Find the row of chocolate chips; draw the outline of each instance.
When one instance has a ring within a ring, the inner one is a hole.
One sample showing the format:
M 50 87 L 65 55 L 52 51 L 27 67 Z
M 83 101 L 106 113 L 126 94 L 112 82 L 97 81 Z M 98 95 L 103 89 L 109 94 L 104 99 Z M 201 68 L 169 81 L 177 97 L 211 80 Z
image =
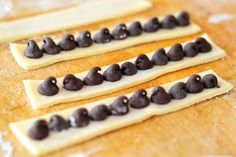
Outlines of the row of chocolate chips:
M 136 59 L 135 63 L 127 62 L 123 63 L 120 67 L 118 64 L 114 64 L 109 67 L 105 70 L 103 74 L 98 73 L 102 69 L 99 67 L 95 67 L 90 70 L 85 78 L 82 80 L 71 74 L 69 74 L 64 77 L 63 84 L 64 89 L 71 91 L 76 91 L 81 89 L 85 85 L 92 86 L 101 84 L 105 81 L 113 82 L 118 81 L 122 78 L 122 75 L 130 76 L 136 74 L 140 70 L 144 70 L 151 69 L 154 65 L 159 66 L 166 65 L 170 61 L 176 61 L 183 60 L 184 56 L 189 57 L 195 57 L 199 53 L 205 53 L 211 51 L 212 47 L 211 48 L 210 42 L 209 44 L 205 38 L 199 37 L 195 42 L 191 42 L 187 44 L 182 48 L 182 44 L 176 44 L 170 48 L 170 50 L 166 53 L 165 49 L 162 48 L 157 50 L 153 55 L 151 60 L 144 54 L 139 55 Z M 59 89 L 57 85 L 56 77 L 49 77 L 39 86 L 38 91 L 41 95 L 52 96 L 58 93 Z
M 44 38 L 42 48 L 41 46 L 41 50 L 34 40 L 30 40 L 28 41 L 28 45 L 25 50 L 25 56 L 29 58 L 40 58 L 44 55 L 42 54 L 45 53 L 53 55 L 60 53 L 60 51 L 70 51 L 76 48 L 77 47 L 83 47 L 81 48 L 90 47 L 93 43 L 94 42 L 100 44 L 108 43 L 112 40 L 121 40 L 125 39 L 129 36 L 137 36 L 141 35 L 143 31 L 148 33 L 155 32 L 161 28 L 168 29 L 172 29 L 177 26 L 185 26 L 189 25 L 189 14 L 186 12 L 182 12 L 176 17 L 172 16 L 174 15 L 170 15 L 166 16 L 160 23 L 157 17 L 150 18 L 142 27 L 141 23 L 138 21 L 133 22 L 128 28 L 127 28 L 125 24 L 121 24 L 117 25 L 111 33 L 110 32 L 107 28 L 103 28 L 95 34 L 94 38 L 92 40 L 91 33 L 88 31 L 81 32 L 76 40 L 72 34 L 68 34 L 63 37 L 59 44 L 56 44 L 51 38 L 47 37 Z
M 113 101 L 113 103 L 108 106 L 104 104 L 97 105 L 90 110 L 90 112 L 85 108 L 79 108 L 70 116 L 68 120 L 65 119 L 59 115 L 53 115 L 50 119 L 48 124 L 45 120 L 40 120 L 36 121 L 30 129 L 28 133 L 29 137 L 36 140 L 41 140 L 45 138 L 49 135 L 50 130 L 58 132 L 67 129 L 71 127 L 77 128 L 84 127 L 89 125 L 90 121 L 101 121 L 105 120 L 108 116 L 121 116 L 129 113 L 129 106 L 135 109 L 141 109 L 147 107 L 151 102 L 160 105 L 164 105 L 169 103 L 173 99 L 182 99 L 186 97 L 188 93 L 196 94 L 202 92 L 206 88 L 208 89 L 218 87 L 219 89 L 218 81 L 216 76 L 212 74 L 208 74 L 201 78 L 198 74 L 194 74 L 185 82 L 179 82 L 175 84 L 170 88 L 168 92 L 161 86 L 154 88 L 150 97 L 150 99 L 147 95 L 146 90 L 142 89 L 135 92 L 129 99 L 125 96 L 119 97 Z

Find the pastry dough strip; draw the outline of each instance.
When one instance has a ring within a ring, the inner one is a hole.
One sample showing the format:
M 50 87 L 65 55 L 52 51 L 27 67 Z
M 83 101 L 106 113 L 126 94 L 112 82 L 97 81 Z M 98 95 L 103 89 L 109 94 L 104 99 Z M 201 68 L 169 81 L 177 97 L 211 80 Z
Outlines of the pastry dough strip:
M 24 53 L 27 44 L 23 44 L 11 43 L 10 46 L 11 52 L 12 54 L 19 66 L 27 70 L 35 69 L 43 67 L 59 62 L 63 61 L 70 60 L 92 56 L 113 51 L 118 50 L 136 45 L 150 42 L 176 38 L 194 34 L 200 32 L 201 30 L 199 26 L 193 23 L 192 22 L 189 26 L 181 27 L 177 27 L 173 29 L 161 29 L 156 32 L 151 33 L 147 33 L 143 32 L 140 36 L 136 37 L 128 37 L 127 39 L 121 40 L 113 40 L 109 43 L 103 44 L 99 44 L 93 43 L 92 46 L 85 48 L 77 48 L 71 51 L 63 51 L 57 55 L 53 55 L 45 54 L 40 58 L 36 59 L 32 59 L 25 56 Z M 41 48 L 42 43 L 38 43 L 38 44 Z M 56 41 L 57 44 L 59 41 L 59 39 L 58 39 L 54 41 Z M 92 37 L 93 35 L 95 33 L 92 33 Z
M 128 3 L 127 0 L 100 0 L 95 2 L 77 6 L 71 8 L 44 14 L 12 21 L 4 22 L 0 22 L 0 43 L 3 42 L 12 41 L 22 39 L 36 35 L 49 33 L 54 32 L 61 30 L 72 28 L 93 23 L 118 17 L 121 17 L 126 15 L 136 13 L 148 9 L 152 6 L 152 2 L 145 0 L 130 0 Z M 127 3 L 129 5 L 123 5 Z

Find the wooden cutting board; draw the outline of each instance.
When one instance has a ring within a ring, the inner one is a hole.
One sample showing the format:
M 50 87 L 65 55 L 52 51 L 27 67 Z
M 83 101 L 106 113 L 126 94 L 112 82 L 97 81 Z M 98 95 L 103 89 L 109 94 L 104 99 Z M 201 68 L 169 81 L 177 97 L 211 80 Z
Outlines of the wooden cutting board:
M 155 0 L 153 8 L 145 12 L 131 16 L 101 23 L 72 30 L 65 32 L 75 32 L 86 29 L 91 30 L 141 17 L 145 17 L 163 15 L 181 10 L 185 10 L 189 11 L 193 20 L 201 26 L 204 32 L 208 33 L 213 40 L 219 45 L 226 50 L 227 56 L 225 59 L 179 71 L 162 76 L 152 81 L 122 91 L 91 99 L 77 102 L 63 104 L 40 111 L 34 111 L 31 109 L 24 90 L 22 82 L 23 79 L 43 79 L 50 75 L 61 77 L 68 73 L 76 73 L 88 70 L 94 66 L 102 66 L 110 64 L 134 57 L 138 54 L 156 49 L 157 48 L 169 46 L 178 42 L 183 42 L 194 38 L 201 34 L 178 39 L 145 44 L 105 54 L 92 57 L 59 63 L 45 68 L 31 71 L 25 71 L 18 66 L 10 53 L 8 44 L 0 45 L 0 130 L 8 133 L 3 140 L 11 142 L 14 148 L 14 156 L 19 157 L 23 156 L 28 157 L 30 155 L 10 131 L 8 127 L 9 123 L 14 121 L 21 120 L 51 112 L 56 111 L 113 96 L 120 95 L 131 92 L 141 88 L 147 88 L 178 79 L 209 69 L 213 69 L 225 79 L 236 85 L 236 19 L 236 0 L 191 0 L 187 1 L 183 0 Z M 236 155 L 236 91 L 234 90 L 229 93 L 177 112 L 161 116 L 157 116 L 149 119 L 141 123 L 117 130 L 107 134 L 77 145 L 73 146 L 52 154 L 46 155 L 48 157 L 64 156 L 69 157 L 77 154 L 77 157 L 118 157 L 123 156 L 127 157 L 174 156 L 192 156 L 229 155 L 233 156 Z M 208 17 L 220 13 L 227 13 L 232 14 L 234 19 L 216 24 L 208 23 Z M 57 33 L 52 36 L 59 36 L 63 33 Z M 41 41 L 42 37 L 33 37 Z M 0 150 L 0 156 L 4 155 Z

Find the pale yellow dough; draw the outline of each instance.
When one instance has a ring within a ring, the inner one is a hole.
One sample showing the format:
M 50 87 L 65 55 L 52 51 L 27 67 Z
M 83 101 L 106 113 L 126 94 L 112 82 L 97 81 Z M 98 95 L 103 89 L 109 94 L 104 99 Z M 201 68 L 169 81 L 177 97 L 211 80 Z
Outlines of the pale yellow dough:
M 0 22 L 0 42 L 12 41 L 29 37 L 36 35 L 43 34 L 76 27 L 101 21 L 115 18 L 142 11 L 148 9 L 152 6 L 152 2 L 145 0 L 131 0 L 127 2 L 127 0 L 100 0 L 95 2 L 82 5 L 68 9 L 63 10 L 31 17 L 8 22 Z
M 42 58 L 36 59 L 32 59 L 28 58 L 24 55 L 24 51 L 27 45 L 25 44 L 18 44 L 14 43 L 10 44 L 10 46 L 11 52 L 13 56 L 18 64 L 18 65 L 27 70 L 41 68 L 58 62 L 86 57 L 100 54 L 129 47 L 136 45 L 145 43 L 150 42 L 176 38 L 194 34 L 198 32 L 200 32 L 201 29 L 195 24 L 191 24 L 188 26 L 182 27 L 178 27 L 169 30 L 165 29 L 158 30 L 157 32 L 151 33 L 144 33 L 141 35 L 137 37 L 130 37 L 124 40 L 121 40 L 117 41 L 113 40 L 112 42 L 105 44 L 98 44 L 94 43 L 91 47 L 85 48 L 77 48 L 71 51 L 63 52 L 57 55 L 52 55 L 44 54 Z M 58 39 L 56 40 L 57 44 L 60 40 Z M 43 44 L 38 42 L 39 46 Z
M 116 82 L 111 82 L 105 81 L 101 84 L 96 86 L 84 86 L 81 90 L 77 91 L 69 91 L 64 89 L 62 84 L 63 78 L 57 78 L 57 84 L 60 89 L 57 95 L 51 96 L 44 96 L 38 93 L 37 89 L 43 80 L 25 80 L 23 81 L 25 88 L 26 93 L 30 101 L 31 105 L 33 109 L 37 109 L 46 108 L 53 105 L 64 102 L 69 102 L 89 98 L 102 95 L 120 90 L 139 84 L 146 82 L 155 78 L 159 76 L 170 72 L 179 70 L 188 67 L 205 63 L 209 62 L 225 57 L 225 52 L 220 48 L 216 45 L 205 35 L 204 37 L 210 42 L 213 48 L 210 52 L 198 54 L 196 57 L 190 58 L 185 57 L 182 61 L 170 62 L 164 66 L 155 66 L 151 69 L 147 70 L 139 70 L 136 75 L 130 76 L 125 76 L 123 75 L 122 79 Z M 86 75 L 88 71 L 77 74 L 75 74 L 78 78 L 83 79 Z M 117 64 L 121 65 L 124 62 L 129 61 L 134 62 L 136 58 L 131 59 L 127 60 Z M 150 58 L 154 52 L 151 52 L 146 55 Z M 105 70 L 108 66 L 102 67 L 101 74 Z M 168 51 L 168 47 L 166 50 Z
M 77 107 L 69 109 L 62 111 L 56 112 L 43 116 L 17 122 L 9 124 L 11 129 L 18 139 L 25 147 L 26 149 L 34 155 L 39 155 L 47 153 L 61 149 L 90 139 L 95 137 L 117 129 L 137 123 L 141 122 L 150 117 L 156 115 L 160 115 L 176 111 L 190 106 L 197 103 L 227 92 L 233 88 L 233 85 L 225 81 L 221 78 L 215 73 L 211 70 L 200 73 L 201 77 L 207 74 L 216 74 L 220 88 L 204 89 L 202 93 L 196 94 L 188 94 L 187 97 L 181 100 L 174 100 L 172 99 L 170 103 L 166 105 L 157 105 L 152 103 L 147 107 L 143 109 L 136 109 L 130 108 L 130 112 L 126 115 L 122 116 L 111 116 L 105 120 L 101 122 L 92 122 L 87 126 L 83 128 L 71 128 L 65 131 L 59 132 L 50 132 L 50 136 L 41 141 L 35 141 L 28 137 L 27 133 L 30 128 L 36 119 L 44 119 L 49 120 L 51 115 L 58 114 L 66 118 L 68 118 L 74 112 Z M 80 107 L 84 107 L 89 110 L 93 107 L 99 104 L 104 104 L 108 105 L 112 103 L 115 97 L 88 104 L 86 104 Z M 160 86 L 164 87 L 168 91 L 171 86 L 177 82 L 185 81 L 189 78 L 185 78 L 180 80 L 166 84 Z M 152 89 L 147 90 L 149 96 L 150 96 Z M 127 96 L 129 97 L 133 94 L 129 94 Z

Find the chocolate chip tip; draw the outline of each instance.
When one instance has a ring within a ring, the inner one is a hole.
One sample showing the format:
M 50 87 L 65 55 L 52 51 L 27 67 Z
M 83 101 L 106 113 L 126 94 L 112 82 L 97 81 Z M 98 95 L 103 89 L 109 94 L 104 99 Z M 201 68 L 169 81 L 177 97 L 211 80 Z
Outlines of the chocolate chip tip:
M 82 31 L 84 32 L 80 32 L 76 40 L 77 46 L 81 48 L 85 48 L 90 47 L 93 43 L 92 36 L 91 38 L 91 33 L 88 31 Z
M 146 54 L 141 54 L 136 58 L 135 62 L 137 69 L 141 70 L 145 70 L 153 68 L 153 63 L 151 62 Z
M 50 96 L 56 95 L 58 93 L 59 89 L 57 85 L 57 79 L 55 77 L 51 76 L 49 77 L 42 82 L 38 88 L 38 91 L 41 95 Z
M 37 44 L 34 40 L 30 40 L 27 42 L 27 46 L 24 52 L 24 55 L 29 58 L 33 59 L 37 59 L 42 57 L 43 55 L 42 49 L 41 51 L 39 47 Z
M 119 81 L 122 77 L 122 72 L 119 65 L 117 64 L 113 64 L 111 65 L 104 71 L 103 76 L 106 81 L 113 82 Z
M 77 91 L 81 89 L 82 89 L 83 85 L 83 81 L 78 78 L 75 76 L 71 74 L 68 74 L 64 77 L 63 82 L 63 88 L 70 91 Z
M 38 140 L 42 140 L 48 137 L 49 135 L 49 128 L 46 121 L 41 119 L 36 121 L 35 121 L 31 127 L 28 131 L 28 135 L 31 139 Z

